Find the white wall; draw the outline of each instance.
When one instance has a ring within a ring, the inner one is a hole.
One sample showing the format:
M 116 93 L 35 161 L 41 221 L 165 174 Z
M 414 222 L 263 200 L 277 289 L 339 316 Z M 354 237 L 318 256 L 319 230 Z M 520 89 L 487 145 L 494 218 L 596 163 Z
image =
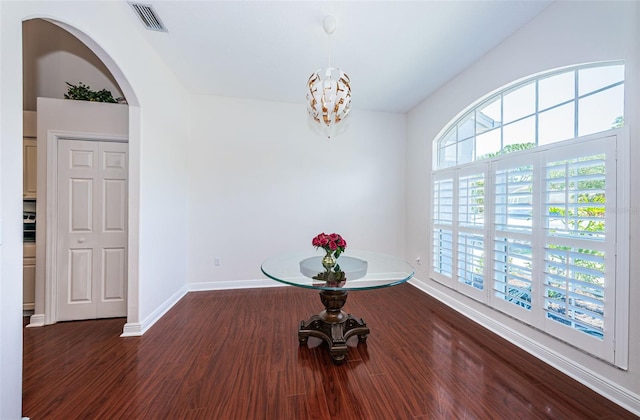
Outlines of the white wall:
M 626 61 L 626 99 L 625 124 L 629 130 L 631 143 L 631 162 L 637 162 L 640 156 L 639 129 L 640 66 L 638 55 L 640 51 L 640 2 L 556 2 L 510 38 L 442 88 L 409 113 L 407 131 L 407 246 L 409 255 L 428 255 L 429 223 L 431 188 L 429 180 L 432 158 L 432 142 L 442 128 L 461 111 L 481 97 L 510 82 L 534 73 L 567 65 L 604 60 L 622 59 Z M 464 313 L 477 319 L 586 384 L 640 414 L 640 306 L 635 304 L 640 298 L 640 262 L 636 257 L 640 248 L 639 236 L 640 220 L 632 216 L 630 233 L 631 277 L 631 293 L 629 365 L 628 371 L 620 370 L 528 327 L 428 279 L 430 261 L 420 266 L 416 277 L 422 281 L 426 290 Z M 631 165 L 631 215 L 637 215 L 640 208 L 639 166 Z M 526 331 L 525 337 L 510 334 L 515 330 Z
M 36 111 L 36 97 L 45 97 L 62 99 L 68 88 L 65 82 L 77 85 L 80 81 L 95 91 L 105 89 L 109 90 L 116 99 L 123 95 L 115 80 L 106 67 L 94 53 L 84 44 L 70 33 L 49 22 L 39 19 L 24 21 L 23 30 L 23 45 L 24 109 Z
M 187 166 L 185 145 L 188 133 L 188 96 L 180 84 L 139 34 L 143 30 L 127 2 L 98 2 L 56 1 L 12 2 L 0 1 L 0 217 L 2 225 L 2 244 L 0 248 L 0 340 L 3 344 L 0 348 L 0 419 L 16 419 L 21 417 L 22 292 L 21 277 L 22 242 L 21 225 L 22 198 L 21 194 L 22 80 L 22 20 L 44 17 L 68 24 L 75 35 L 83 39 L 109 68 L 129 101 L 130 179 L 129 228 L 130 232 L 129 271 L 129 306 L 128 325 L 132 333 L 140 333 L 186 288 L 187 224 Z
M 189 194 L 189 281 L 194 288 L 237 287 L 251 285 L 251 280 L 264 279 L 264 285 L 278 285 L 260 273 L 260 264 L 267 258 L 280 252 L 304 250 L 315 253 L 310 240 L 320 232 L 338 232 L 348 241 L 348 249 L 362 249 L 402 255 L 404 251 L 404 213 L 405 115 L 353 110 L 346 132 L 328 141 L 309 128 L 305 106 L 289 104 L 193 95 L 191 99 L 191 140 L 188 147 L 190 171 Z M 220 267 L 214 265 L 214 257 L 220 257 Z
M 21 57 L 19 49 L 13 47 L 15 41 L 20 39 L 21 27 L 19 22 L 15 24 L 8 19 L 4 4 L 0 1 L 0 80 L 0 419 L 20 419 L 22 379 L 22 240 L 20 214 L 22 210 L 22 174 L 21 167 L 22 153 L 21 149 L 22 135 L 21 71 Z

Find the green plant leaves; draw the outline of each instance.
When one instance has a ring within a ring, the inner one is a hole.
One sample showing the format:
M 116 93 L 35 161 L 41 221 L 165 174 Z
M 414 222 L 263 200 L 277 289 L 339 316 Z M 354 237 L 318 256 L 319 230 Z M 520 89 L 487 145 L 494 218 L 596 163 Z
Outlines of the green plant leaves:
M 116 99 L 114 99 L 110 91 L 105 89 L 98 91 L 91 90 L 90 86 L 86 85 L 81 82 L 78 83 L 78 85 L 74 85 L 68 82 L 64 82 L 68 85 L 68 90 L 64 97 L 65 99 L 80 100 L 98 102 L 117 103 Z

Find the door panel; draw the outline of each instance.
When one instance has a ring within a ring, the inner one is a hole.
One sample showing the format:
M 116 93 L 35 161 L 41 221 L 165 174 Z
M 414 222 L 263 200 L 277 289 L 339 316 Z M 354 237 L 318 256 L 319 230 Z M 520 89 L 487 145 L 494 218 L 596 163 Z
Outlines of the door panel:
M 107 206 L 104 213 L 103 230 L 110 232 L 125 232 L 126 227 L 125 223 L 127 195 L 126 194 L 126 180 L 109 179 L 104 181 L 104 200 Z
M 94 160 L 95 158 L 93 150 L 73 150 L 69 151 L 71 159 L 71 168 L 78 169 L 83 168 L 90 169 L 94 167 Z
M 57 279 L 58 291 L 58 321 L 126 316 L 127 232 L 127 143 L 72 140 L 60 140 L 58 146 L 58 261 Z
M 89 179 L 69 179 L 71 195 L 71 199 L 69 215 L 70 220 L 69 223 L 72 233 L 76 233 L 91 232 L 93 225 L 92 215 L 93 213 L 93 180 Z
M 68 281 L 68 286 L 69 304 L 74 304 L 91 302 L 92 298 L 92 249 L 71 249 L 69 252 L 69 259 L 70 275 Z
M 126 278 L 125 251 L 124 247 L 117 249 L 104 249 L 102 259 L 103 273 L 102 278 L 103 290 L 102 301 L 124 299 L 125 284 L 123 280 Z
M 127 262 L 126 258 L 127 232 L 127 202 L 128 194 L 127 183 L 128 167 L 127 157 L 128 143 L 99 142 L 101 194 L 100 211 L 100 245 L 101 253 L 99 285 L 100 294 L 96 314 L 98 318 L 105 317 L 126 316 L 126 296 Z

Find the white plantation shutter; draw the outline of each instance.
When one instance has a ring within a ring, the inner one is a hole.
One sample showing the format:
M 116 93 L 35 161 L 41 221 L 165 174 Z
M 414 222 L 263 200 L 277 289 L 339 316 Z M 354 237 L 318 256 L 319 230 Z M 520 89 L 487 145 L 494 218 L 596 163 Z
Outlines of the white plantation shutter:
M 520 232 L 531 236 L 533 217 L 533 165 L 529 163 L 521 163 L 522 159 L 507 158 L 495 165 L 494 210 L 494 216 L 495 230 L 514 233 Z M 531 159 L 531 155 L 527 155 L 527 160 Z
M 619 230 L 615 208 L 626 208 L 627 204 L 619 200 L 616 156 L 617 136 L 599 137 L 586 138 L 497 157 L 490 162 L 469 164 L 457 169 L 447 169 L 434 174 L 432 247 L 433 253 L 432 278 L 519 320 L 610 362 L 615 362 L 615 322 L 628 307 L 619 299 L 627 296 L 616 287 L 616 273 L 625 269 L 616 265 L 616 240 Z M 624 332 L 624 320 L 617 330 Z M 622 366 L 627 362 L 621 358 L 618 365 Z
M 453 254 L 454 250 L 453 243 L 454 197 L 454 176 L 455 172 L 445 172 L 436 177 L 433 186 L 433 219 L 432 242 L 433 255 L 432 256 L 432 277 L 444 283 L 450 283 L 453 278 Z
M 546 155 L 544 175 L 544 301 L 545 321 L 543 329 L 553 334 L 560 334 L 568 341 L 582 348 L 586 348 L 606 359 L 612 359 L 614 355 L 613 339 L 615 312 L 616 250 L 615 245 L 616 227 L 615 210 L 617 206 L 616 183 L 616 137 L 610 137 L 559 148 Z
M 472 229 L 480 232 L 484 229 L 485 211 L 484 200 L 485 180 L 485 165 L 482 165 L 480 173 L 475 167 L 466 171 L 460 171 L 458 182 L 458 222 L 459 226 Z
M 533 239 L 534 217 L 534 193 L 535 185 L 533 161 L 537 161 L 539 153 L 528 153 L 524 156 L 510 156 L 494 163 L 492 167 L 494 175 L 494 198 L 493 211 L 494 226 L 492 275 L 493 285 L 492 294 L 489 298 L 493 306 L 523 321 L 533 322 L 532 304 L 535 304 L 533 279 L 534 259 L 534 243 Z
M 484 241 L 484 236 L 480 234 L 476 234 L 469 232 L 461 232 L 458 234 L 457 271 L 459 288 L 463 293 L 474 294 L 472 290 L 465 289 L 465 286 L 481 291 L 484 290 L 484 260 L 485 256 Z
M 501 236 L 494 239 L 493 291 L 495 299 L 494 303 L 496 307 L 522 320 L 531 320 L 530 313 L 532 309 L 532 305 L 536 303 L 533 297 L 533 283 L 532 279 L 533 267 L 533 249 L 531 240 L 525 240 L 513 238 L 506 236 Z
M 485 198 L 487 163 L 482 163 L 458 170 L 457 207 L 458 224 L 457 245 L 457 289 L 463 293 L 480 300 L 485 300 L 485 263 L 486 259 L 485 250 Z

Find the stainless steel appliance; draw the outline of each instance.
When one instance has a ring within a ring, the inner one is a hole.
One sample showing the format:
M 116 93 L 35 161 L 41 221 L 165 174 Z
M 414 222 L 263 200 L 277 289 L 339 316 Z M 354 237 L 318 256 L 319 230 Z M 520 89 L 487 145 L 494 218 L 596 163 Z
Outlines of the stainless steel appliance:
M 23 238 L 24 242 L 35 242 L 36 230 L 36 212 L 24 211 L 23 214 Z

